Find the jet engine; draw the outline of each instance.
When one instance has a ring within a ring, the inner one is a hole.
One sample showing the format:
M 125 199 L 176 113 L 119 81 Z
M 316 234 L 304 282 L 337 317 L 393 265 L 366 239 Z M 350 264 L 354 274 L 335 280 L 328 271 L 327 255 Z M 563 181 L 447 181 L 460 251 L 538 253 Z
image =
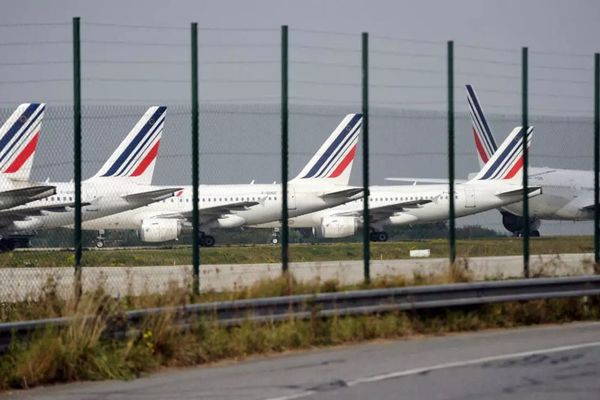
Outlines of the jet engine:
M 219 218 L 217 222 L 217 226 L 220 228 L 234 228 L 243 226 L 246 222 L 245 219 L 237 215 L 233 214 L 229 214 L 222 217 L 224 218 Z
M 521 216 L 516 215 L 502 210 L 502 221 L 505 228 L 509 231 L 518 236 L 521 236 L 524 229 L 525 223 L 525 219 Z M 529 218 L 529 230 L 531 236 L 540 236 L 539 232 L 539 228 L 541 224 L 540 220 L 535 218 Z
M 316 236 L 324 238 L 338 238 L 352 236 L 356 232 L 358 225 L 357 218 L 346 216 L 331 216 L 322 218 L 320 227 L 316 228 L 315 231 Z
M 181 224 L 179 220 L 175 219 L 144 219 L 138 231 L 138 236 L 141 241 L 146 242 L 163 242 L 178 239 L 181 233 Z

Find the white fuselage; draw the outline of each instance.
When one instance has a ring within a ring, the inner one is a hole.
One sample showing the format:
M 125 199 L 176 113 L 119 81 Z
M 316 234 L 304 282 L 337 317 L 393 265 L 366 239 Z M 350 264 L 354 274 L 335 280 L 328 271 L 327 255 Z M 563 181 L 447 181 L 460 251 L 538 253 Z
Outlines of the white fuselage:
M 226 214 L 207 224 L 202 223 L 202 229 L 206 231 L 212 228 L 227 228 L 264 223 L 281 219 L 281 184 L 239 184 L 237 185 L 200 185 L 199 190 L 201 222 L 203 218 L 203 210 L 240 202 L 257 202 L 257 204 Z M 188 213 L 192 208 L 192 188 L 188 186 L 181 186 L 185 188 L 174 197 L 133 210 L 86 222 L 83 225 L 84 229 L 91 230 L 135 230 L 139 228 L 144 220 L 177 213 Z M 312 212 L 335 206 L 362 196 L 362 193 L 351 197 L 330 197 L 326 194 L 351 187 L 303 182 L 296 183 L 290 182 L 288 186 L 288 207 L 290 217 Z
M 583 207 L 594 205 L 593 190 L 593 175 L 592 171 L 545 168 L 539 168 L 531 167 L 529 171 L 529 185 L 542 187 L 542 195 L 534 197 L 529 199 L 529 215 L 533 218 L 552 220 L 588 220 L 593 219 L 593 207 L 582 211 Z M 502 208 L 516 215 L 522 215 L 522 203 L 518 202 Z
M 371 224 L 371 227 L 379 229 L 386 225 L 397 225 L 435 222 L 447 219 L 449 215 L 449 203 L 448 186 L 443 184 L 437 185 L 426 185 L 370 186 L 369 206 L 373 209 L 383 206 L 418 200 L 431 200 L 431 202 L 420 206 L 393 213 L 388 217 Z M 513 190 L 521 187 L 496 181 L 476 181 L 455 185 L 455 217 L 467 216 L 503 206 L 521 200 L 521 194 L 497 196 L 500 192 Z M 299 228 L 318 228 L 326 217 L 337 215 L 359 215 L 363 207 L 363 200 L 359 199 L 334 208 L 293 218 L 289 223 L 290 227 Z M 279 224 L 264 224 L 255 226 L 261 228 L 277 227 Z
M 70 207 L 59 207 L 54 210 L 51 209 L 60 205 L 74 203 L 74 183 L 48 183 L 56 187 L 56 194 L 43 199 L 28 203 L 27 205 L 13 208 L 14 211 L 22 210 L 25 217 L 15 219 L 0 229 L 0 233 L 5 236 L 13 234 L 18 234 L 70 225 L 74 223 L 74 209 Z M 124 196 L 151 190 L 152 186 L 133 184 L 117 178 L 92 179 L 82 182 L 82 203 L 90 203 L 82 207 L 82 222 L 142 206 L 143 202 L 126 200 Z M 32 207 L 43 207 L 48 209 L 32 213 L 27 213 L 27 209 Z

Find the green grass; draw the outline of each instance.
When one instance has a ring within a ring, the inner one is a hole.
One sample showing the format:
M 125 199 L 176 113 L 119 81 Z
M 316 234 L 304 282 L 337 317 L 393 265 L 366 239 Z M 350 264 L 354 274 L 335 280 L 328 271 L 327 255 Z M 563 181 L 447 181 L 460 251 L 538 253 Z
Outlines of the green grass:
M 94 266 L 190 265 L 191 261 L 191 247 L 179 247 L 177 248 L 117 250 L 90 250 L 84 252 L 83 265 Z M 233 246 L 209 248 L 203 248 L 201 252 L 202 264 L 216 264 L 275 263 L 280 261 L 280 250 L 278 246 L 264 245 L 252 245 L 248 246 Z M 290 246 L 290 259 L 297 262 L 308 261 L 357 260 L 362 258 L 362 243 L 322 243 L 320 244 L 295 244 Z M 447 241 L 443 239 L 427 239 L 429 240 L 371 243 L 372 259 L 397 259 L 408 258 L 410 249 L 431 249 L 432 257 L 446 257 L 448 249 Z M 459 257 L 514 255 L 522 254 L 522 242 L 519 238 L 500 237 L 502 238 L 462 240 L 457 241 L 457 252 Z M 73 256 L 71 251 L 20 251 L 0 254 L 0 265 L 6 267 L 20 267 L 24 266 L 49 267 L 73 266 Z M 551 254 L 589 252 L 593 251 L 593 238 L 588 236 L 537 237 L 531 240 L 531 254 Z
M 108 315 L 97 311 L 99 317 L 88 323 L 75 322 L 66 329 L 59 331 L 48 330 L 40 333 L 27 344 L 19 343 L 13 345 L 8 353 L 0 358 L 0 389 L 27 388 L 39 385 L 83 380 L 130 379 L 163 367 L 180 367 L 204 364 L 226 359 L 240 359 L 252 355 L 351 343 L 377 339 L 400 339 L 418 335 L 438 335 L 448 333 L 586 320 L 598 320 L 600 316 L 600 302 L 598 298 L 584 299 L 566 299 L 500 304 L 460 310 L 450 309 L 413 313 L 395 312 L 376 315 L 334 318 L 312 318 L 308 320 L 291 319 L 282 323 L 258 324 L 248 322 L 236 327 L 224 328 L 209 320 L 197 320 L 187 331 L 176 330 L 172 315 L 159 316 L 145 320 L 139 334 L 129 336 L 122 340 L 103 340 L 99 333 L 106 327 Z
M 50 329 L 36 333 L 28 342 L 13 342 L 8 353 L 0 357 L 0 389 L 25 388 L 46 384 L 84 380 L 128 379 L 166 367 L 177 367 L 204 364 L 225 359 L 239 359 L 251 355 L 350 343 L 382 338 L 400 339 L 416 335 L 435 335 L 454 332 L 600 319 L 600 297 L 594 297 L 511 303 L 461 309 L 444 309 L 413 312 L 396 312 L 356 317 L 292 319 L 279 323 L 256 324 L 248 322 L 236 327 L 223 328 L 209 318 L 194 321 L 186 332 L 177 330 L 174 313 L 152 316 L 143 322 L 139 330 L 119 340 L 103 338 L 101 334 L 110 323 L 121 321 L 123 312 L 129 309 L 184 305 L 188 303 L 346 290 L 471 281 L 471 275 L 457 264 L 438 274 L 417 274 L 411 279 L 388 277 L 375 280 L 368 285 L 341 286 L 337 281 L 299 283 L 288 277 L 264 281 L 239 291 L 223 293 L 205 293 L 197 297 L 191 296 L 187 289 L 174 287 L 162 295 L 148 294 L 143 296 L 114 298 L 107 296 L 101 287 L 77 300 L 60 298 L 50 285 L 38 301 L 13 304 L 0 317 L 11 320 L 69 316 L 79 317 L 93 315 L 93 319 L 76 318 L 65 330 Z

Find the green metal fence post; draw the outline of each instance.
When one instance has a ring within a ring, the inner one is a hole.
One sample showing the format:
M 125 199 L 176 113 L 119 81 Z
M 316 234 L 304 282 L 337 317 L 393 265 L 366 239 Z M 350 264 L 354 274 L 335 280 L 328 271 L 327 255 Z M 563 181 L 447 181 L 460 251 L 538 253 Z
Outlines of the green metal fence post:
M 362 32 L 362 87 L 363 141 L 362 145 L 363 155 L 363 188 L 364 192 L 363 205 L 363 253 L 364 283 L 370 283 L 370 235 L 369 184 L 369 108 L 368 91 L 369 87 L 368 72 L 368 32 Z
M 281 174 L 282 190 L 281 233 L 281 254 L 282 272 L 284 273 L 288 271 L 289 256 L 288 252 L 289 248 L 288 203 L 288 26 L 281 26 Z
M 454 263 L 456 259 L 455 219 L 455 187 L 454 183 L 455 177 L 455 153 L 454 138 L 455 134 L 454 129 L 454 76 L 453 49 L 454 51 L 453 41 L 447 41 L 447 89 L 448 113 L 447 117 L 448 129 L 448 168 L 449 188 L 448 192 L 449 198 L 449 233 L 448 237 L 449 245 L 449 259 L 450 265 Z
M 192 179 L 193 193 L 192 198 L 193 202 L 192 215 L 192 239 L 193 285 L 193 294 L 198 295 L 200 291 L 200 276 L 199 272 L 200 266 L 199 207 L 199 118 L 198 114 L 199 110 L 198 95 L 198 56 L 197 52 L 198 48 L 197 37 L 197 23 L 191 23 L 191 82 L 192 86 L 191 95 L 191 125 L 192 147 Z
M 75 279 L 75 293 L 78 298 L 81 294 L 81 269 L 82 247 L 82 234 L 81 193 L 81 63 L 80 40 L 80 18 L 76 16 L 73 20 L 73 119 L 74 169 L 74 255 Z
M 523 46 L 522 51 L 522 124 L 525 134 L 523 142 L 523 177 L 522 181 L 523 191 L 523 217 L 524 221 L 523 236 L 523 259 L 524 277 L 528 278 L 530 275 L 530 256 L 529 239 L 530 235 L 529 216 L 528 187 L 528 144 L 526 138 L 527 138 L 528 122 L 528 48 Z
M 600 53 L 595 53 L 594 60 L 594 206 L 594 248 L 595 272 L 600 274 L 600 212 L 599 208 L 600 198 L 599 178 L 600 172 Z

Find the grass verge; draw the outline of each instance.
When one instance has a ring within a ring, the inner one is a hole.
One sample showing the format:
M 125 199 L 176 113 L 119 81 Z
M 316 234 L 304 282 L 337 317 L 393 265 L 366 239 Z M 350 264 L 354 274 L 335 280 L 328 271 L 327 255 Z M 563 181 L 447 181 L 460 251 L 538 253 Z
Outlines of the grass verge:
M 85 252 L 83 258 L 83 266 L 122 266 L 187 265 L 191 264 L 191 247 L 177 247 L 173 248 L 120 250 L 90 250 Z M 276 263 L 280 261 L 280 247 L 271 245 L 252 245 L 248 246 L 227 246 L 202 249 L 202 262 L 206 264 L 229 264 Z M 290 246 L 290 259 L 295 262 L 311 261 L 362 260 L 362 243 L 321 243 L 319 244 L 294 244 Z M 457 241 L 457 257 L 499 256 L 504 255 L 519 255 L 522 251 L 522 242 L 520 238 L 501 237 L 497 238 L 462 240 Z M 4 267 L 60 267 L 73 265 L 73 252 L 66 251 L 22 251 L 0 254 L 0 265 Z M 447 240 L 443 239 L 422 240 L 376 243 L 371 244 L 371 259 L 398 259 L 409 258 L 409 250 L 430 248 L 432 257 L 447 257 Z M 563 236 L 555 237 L 531 238 L 531 254 L 553 254 L 593 252 L 593 238 L 589 236 Z
M 27 388 L 44 384 L 82 380 L 117 379 L 130 379 L 163 367 L 177 367 L 203 364 L 225 359 L 240 359 L 251 355 L 350 343 L 381 338 L 405 338 L 416 335 L 437 335 L 452 332 L 523 326 L 538 324 L 600 319 L 600 297 L 532 301 L 491 305 L 458 309 L 443 309 L 414 312 L 394 312 L 365 316 L 326 318 L 313 317 L 307 320 L 290 319 L 279 323 L 258 324 L 247 322 L 240 326 L 224 328 L 210 318 L 196 320 L 184 331 L 177 328 L 174 314 L 166 314 L 145 319 L 138 331 L 118 340 L 105 337 L 101 333 L 111 324 L 122 319 L 123 310 L 134 308 L 185 304 L 191 301 L 202 301 L 334 291 L 368 287 L 366 286 L 340 287 L 337 282 L 300 284 L 284 277 L 271 281 L 266 281 L 239 292 L 205 294 L 200 298 L 191 298 L 186 291 L 176 288 L 161 296 L 152 295 L 114 299 L 106 295 L 101 288 L 82 297 L 81 301 L 63 300 L 51 294 L 36 306 L 41 308 L 29 308 L 30 315 L 44 312 L 48 316 L 81 316 L 94 315 L 92 319 L 77 319 L 63 330 L 49 329 L 37 333 L 26 343 L 14 342 L 8 352 L 0 357 L 0 389 Z M 462 268 L 454 266 L 441 275 L 416 275 L 412 280 L 388 278 L 375 281 L 367 288 L 470 281 L 470 276 Z
M 106 323 L 106 317 L 99 317 L 88 323 L 76 323 L 61 331 L 43 331 L 28 344 L 15 344 L 0 362 L 0 389 L 27 388 L 43 384 L 84 380 L 115 379 L 130 379 L 163 367 L 177 367 L 203 364 L 225 359 L 240 359 L 251 355 L 350 343 L 382 338 L 395 339 L 419 335 L 438 335 L 451 332 L 472 331 L 491 328 L 504 328 L 546 323 L 562 323 L 571 321 L 596 320 L 600 317 L 600 300 L 595 299 L 565 299 L 501 304 L 458 310 L 451 309 L 414 313 L 403 312 L 366 316 L 335 318 L 315 318 L 308 320 L 291 320 L 274 324 L 256 324 L 248 322 L 236 327 L 224 328 L 209 320 L 197 320 L 190 329 L 182 332 L 176 329 L 170 315 L 153 318 L 146 321 L 140 333 L 122 340 L 103 340 L 99 333 Z

